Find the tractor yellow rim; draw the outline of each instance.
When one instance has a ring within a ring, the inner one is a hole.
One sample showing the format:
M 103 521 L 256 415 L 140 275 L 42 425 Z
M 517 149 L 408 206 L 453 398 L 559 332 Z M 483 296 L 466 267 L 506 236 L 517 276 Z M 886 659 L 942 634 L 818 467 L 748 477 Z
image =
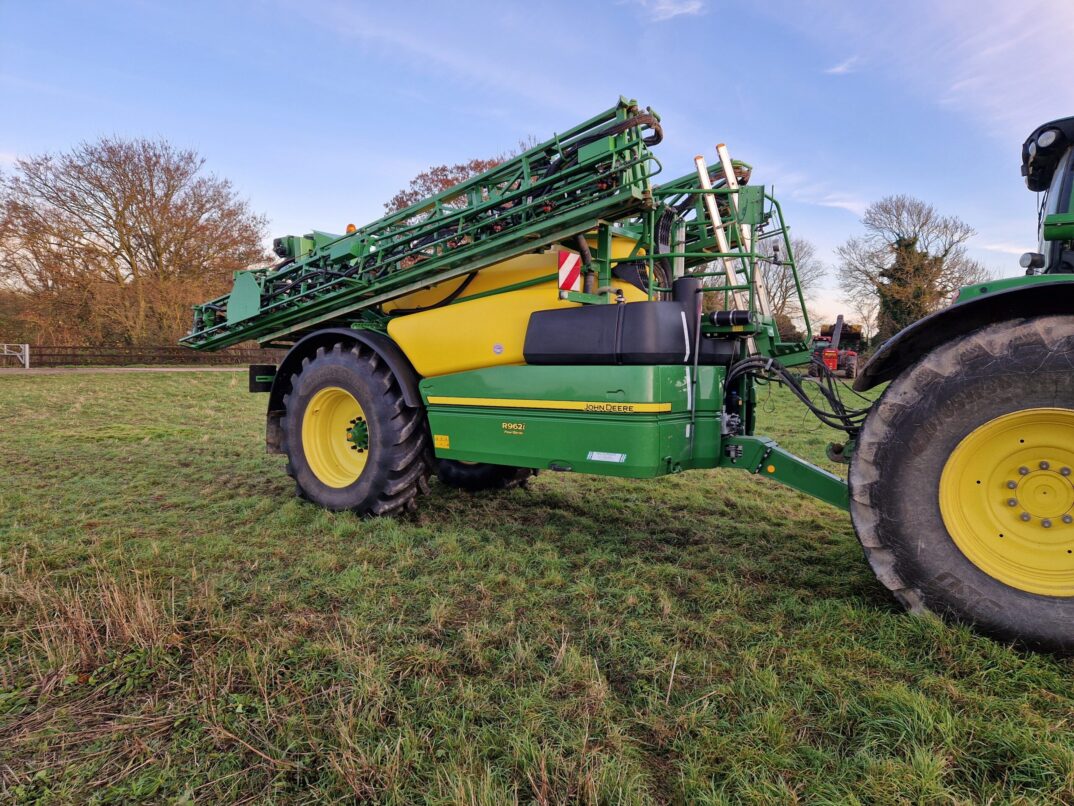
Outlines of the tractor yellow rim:
M 1008 586 L 1032 593 L 1060 597 L 1074 596 L 1074 409 L 1034 408 L 1003 415 L 979 426 L 960 442 L 945 464 L 939 486 L 939 506 L 947 530 L 961 552 L 983 572 Z
M 366 467 L 369 447 L 368 428 L 363 409 L 351 393 L 339 387 L 326 387 L 315 393 L 306 408 L 302 423 L 302 443 L 305 456 L 311 470 L 320 481 L 333 488 L 347 487 L 355 482 Z

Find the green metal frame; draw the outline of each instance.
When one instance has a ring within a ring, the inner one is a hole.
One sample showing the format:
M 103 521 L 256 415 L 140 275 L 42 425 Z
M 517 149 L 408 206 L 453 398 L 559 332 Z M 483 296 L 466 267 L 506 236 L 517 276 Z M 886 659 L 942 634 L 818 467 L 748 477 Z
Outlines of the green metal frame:
M 390 315 L 381 304 L 523 254 L 559 246 L 574 249 L 583 237 L 590 243 L 585 292 L 560 292 L 563 299 L 587 305 L 619 302 L 611 289 L 615 262 L 634 262 L 647 269 L 650 300 L 671 290 L 657 280 L 674 261 L 702 283 L 703 293 L 724 309 L 740 291 L 749 312 L 749 324 L 724 327 L 702 321 L 701 337 L 737 341 L 788 366 L 809 361 L 811 329 L 806 319 L 806 341 L 783 342 L 772 318 L 762 315 L 754 279 L 762 240 L 779 238 L 805 313 L 790 236 L 778 201 L 761 185 L 727 186 L 720 163 L 707 166 L 711 187 L 703 188 L 696 172 L 655 186 L 651 180 L 661 171 L 644 132 L 658 129 L 658 116 L 622 98 L 617 105 L 475 178 L 342 236 L 318 232 L 276 239 L 275 250 L 285 262 L 272 268 L 238 273 L 231 293 L 195 307 L 193 327 L 182 343 L 199 350 L 213 350 L 250 339 L 277 347 L 329 325 L 385 331 Z M 438 458 L 643 478 L 697 468 L 746 468 L 841 507 L 847 507 L 846 483 L 753 434 L 756 390 L 745 376 L 735 386 L 737 410 L 729 411 L 724 366 L 503 366 L 423 380 L 420 385 Z M 458 304 L 552 280 L 551 275 L 445 301 Z M 720 252 L 705 196 L 713 195 L 731 250 Z M 612 246 L 616 234 L 635 240 L 632 254 L 614 259 Z M 710 266 L 721 257 L 733 267 L 732 279 Z M 730 169 L 745 176 L 751 166 L 737 161 Z M 752 235 L 753 249 L 745 249 L 747 226 Z
M 392 299 L 598 228 L 602 222 L 632 215 L 652 205 L 650 181 L 658 166 L 644 141 L 645 122 L 618 130 L 642 115 L 635 102 L 622 100 L 614 107 L 475 178 L 343 236 L 314 232 L 301 238 L 290 236 L 276 240 L 277 253 L 289 262 L 273 269 L 238 273 L 233 293 L 196 306 L 192 331 L 180 342 L 195 349 L 214 350 L 246 340 L 275 341 L 322 323 L 339 320 Z

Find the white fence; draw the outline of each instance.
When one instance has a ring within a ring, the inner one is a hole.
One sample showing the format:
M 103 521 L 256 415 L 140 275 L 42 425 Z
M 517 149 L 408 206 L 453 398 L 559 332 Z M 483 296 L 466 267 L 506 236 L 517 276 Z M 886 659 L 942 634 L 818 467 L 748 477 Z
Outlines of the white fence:
M 0 344 L 0 357 L 9 356 L 14 356 L 25 369 L 30 368 L 30 344 Z

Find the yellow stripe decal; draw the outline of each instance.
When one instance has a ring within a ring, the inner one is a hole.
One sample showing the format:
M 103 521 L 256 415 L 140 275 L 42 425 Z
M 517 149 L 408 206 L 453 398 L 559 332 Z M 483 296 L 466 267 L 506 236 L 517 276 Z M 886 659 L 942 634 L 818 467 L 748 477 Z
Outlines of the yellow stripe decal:
M 430 396 L 427 401 L 432 405 L 467 406 L 578 411 L 601 413 L 647 413 L 672 411 L 672 403 L 657 403 L 607 402 L 507 399 Z

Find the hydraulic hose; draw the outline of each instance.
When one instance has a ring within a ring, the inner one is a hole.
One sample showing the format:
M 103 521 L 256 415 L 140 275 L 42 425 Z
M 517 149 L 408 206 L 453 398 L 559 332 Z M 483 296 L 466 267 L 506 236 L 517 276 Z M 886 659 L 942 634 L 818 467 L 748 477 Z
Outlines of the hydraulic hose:
M 725 389 L 731 390 L 734 382 L 745 375 L 751 375 L 760 380 L 776 381 L 785 385 L 825 425 L 845 432 L 853 439 L 862 426 L 870 408 L 848 409 L 842 400 L 833 375 L 827 367 L 819 366 L 818 388 L 829 408 L 817 405 L 806 392 L 800 380 L 775 359 L 761 356 L 752 356 L 735 363 L 729 370 L 725 380 Z
M 561 154 L 551 161 L 548 167 L 540 178 L 543 180 L 553 175 L 575 160 L 579 149 L 583 146 L 596 141 L 602 138 L 622 133 L 632 128 L 644 126 L 651 130 L 649 134 L 642 137 L 642 142 L 647 146 L 653 146 L 661 142 L 663 138 L 662 128 L 656 116 L 650 112 L 643 112 L 621 121 L 617 121 L 571 143 Z M 535 197 L 538 198 L 548 190 L 546 189 Z
M 450 293 L 442 299 L 427 306 L 405 309 L 393 309 L 388 315 L 395 316 L 407 315 L 436 309 L 449 304 L 457 299 L 461 294 L 471 283 L 478 273 L 474 272 L 466 276 L 463 282 Z

